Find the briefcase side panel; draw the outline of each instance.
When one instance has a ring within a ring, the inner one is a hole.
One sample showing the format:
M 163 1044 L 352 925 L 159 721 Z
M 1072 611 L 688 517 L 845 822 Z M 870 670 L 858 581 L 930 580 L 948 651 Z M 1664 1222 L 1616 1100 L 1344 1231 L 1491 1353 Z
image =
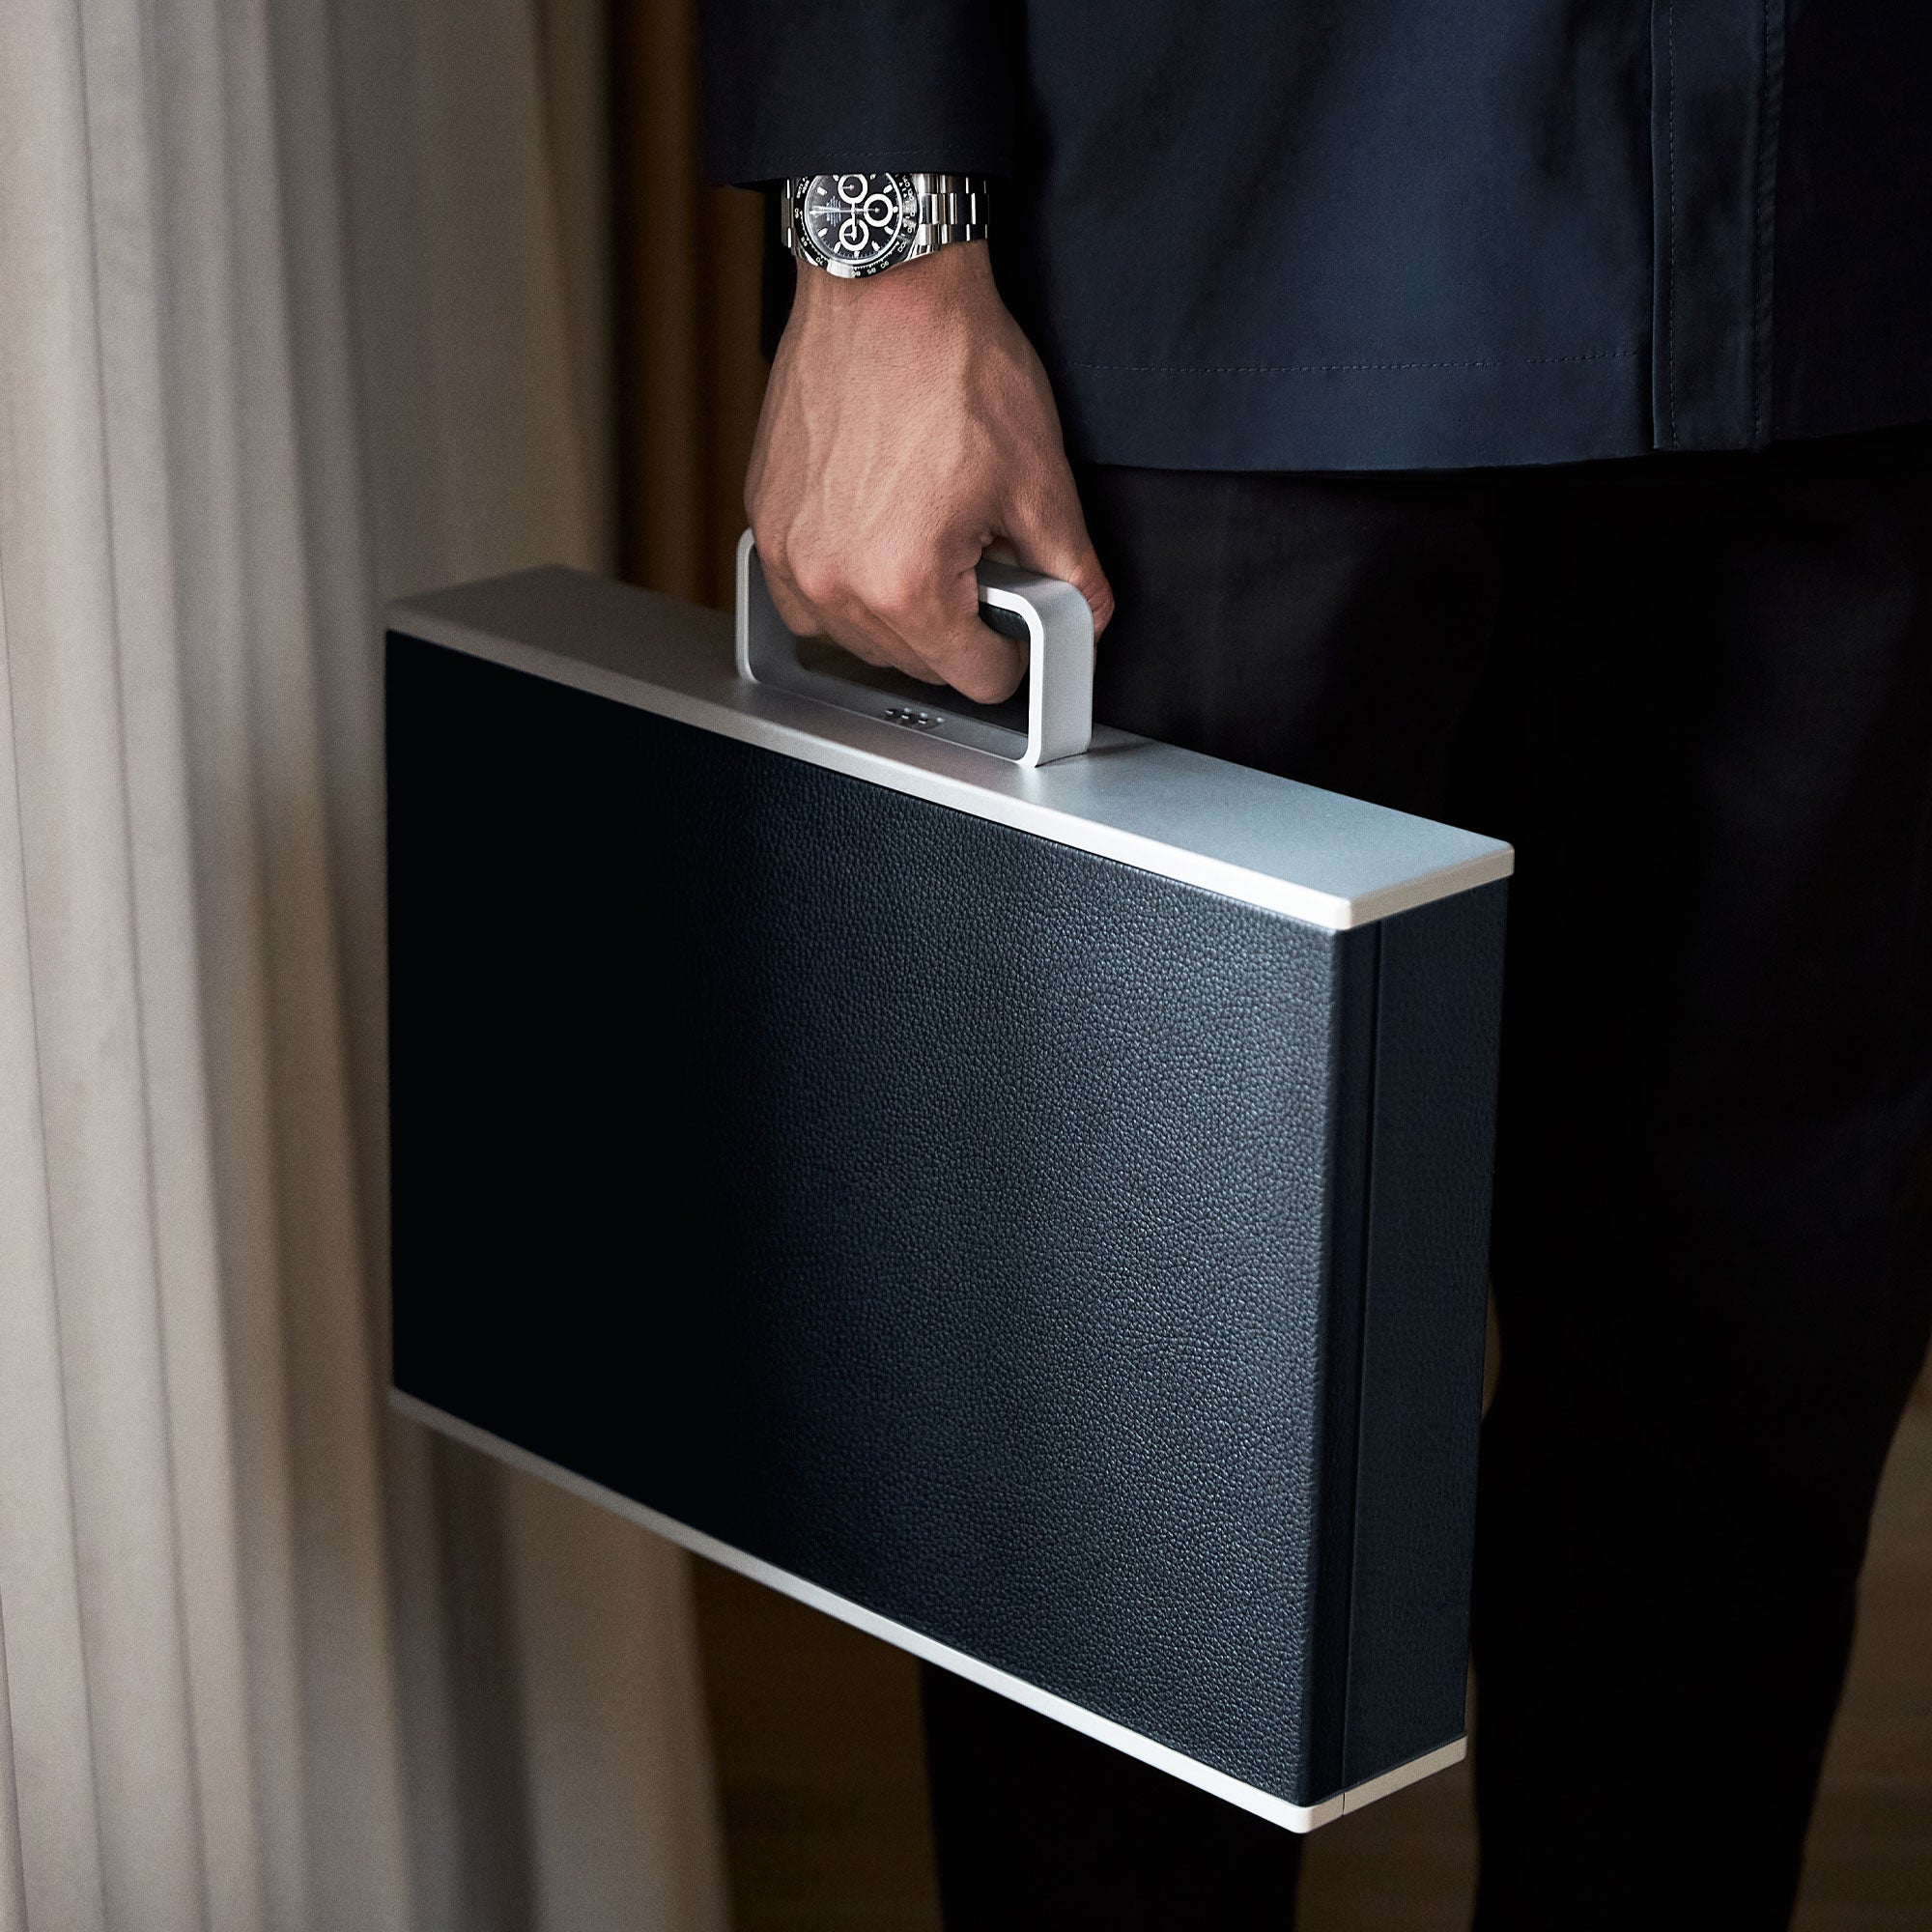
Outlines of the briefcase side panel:
M 1344 1782 L 1354 1786 L 1462 1735 L 1484 1349 L 1507 886 L 1496 882 L 1381 922 L 1363 1337 Z
M 1309 1762 L 1343 1552 L 1319 1546 L 1341 1524 L 1354 1372 L 1332 1380 L 1327 1351 L 1351 1341 L 1359 1265 L 1338 1251 L 1332 1200 L 1350 936 L 497 665 L 399 637 L 390 644 L 391 931 L 396 1385 L 448 1414 L 1293 1804 L 1328 1795 L 1335 1774 Z
M 1331 1225 L 1327 1288 L 1321 1306 L 1321 1527 L 1315 1541 L 1304 1802 L 1319 1802 L 1344 1790 L 1355 1562 L 1363 1322 L 1368 1259 L 1376 1047 L 1379 992 L 1380 923 L 1338 934 L 1333 985 L 1334 1125 L 1329 1144 L 1328 1196 Z

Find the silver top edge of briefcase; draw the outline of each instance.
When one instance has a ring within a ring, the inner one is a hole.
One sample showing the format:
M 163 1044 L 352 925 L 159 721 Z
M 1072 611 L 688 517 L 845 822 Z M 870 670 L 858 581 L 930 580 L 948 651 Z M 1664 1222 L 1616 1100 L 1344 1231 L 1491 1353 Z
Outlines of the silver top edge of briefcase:
M 1025 627 L 1040 675 L 1030 677 L 1026 720 L 1002 723 L 935 693 L 924 703 L 842 679 L 782 648 L 749 543 L 740 548 L 739 628 L 720 612 L 554 565 L 401 600 L 387 612 L 390 629 L 1335 930 L 1357 926 L 1508 876 L 1514 854 L 1503 842 L 1091 724 L 1091 627 L 1085 655 L 1048 634 L 1072 628 L 1068 587 L 995 565 L 982 572 L 982 601 Z

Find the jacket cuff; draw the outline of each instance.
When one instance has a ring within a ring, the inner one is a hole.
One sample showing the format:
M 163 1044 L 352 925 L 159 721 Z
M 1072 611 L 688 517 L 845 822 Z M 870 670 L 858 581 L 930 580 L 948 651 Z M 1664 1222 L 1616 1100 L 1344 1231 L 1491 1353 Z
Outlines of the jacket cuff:
M 1017 52 L 1009 7 L 984 0 L 927 0 L 927 4 L 867 5 L 855 0 L 703 0 L 705 173 L 715 182 L 747 185 L 844 168 L 1009 175 L 1013 171 Z

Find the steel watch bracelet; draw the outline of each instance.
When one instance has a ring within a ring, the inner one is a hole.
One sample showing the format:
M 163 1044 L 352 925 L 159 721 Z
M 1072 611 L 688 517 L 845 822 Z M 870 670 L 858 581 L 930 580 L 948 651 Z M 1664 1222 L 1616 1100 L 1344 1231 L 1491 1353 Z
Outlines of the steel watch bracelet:
M 914 230 L 902 261 L 917 260 L 946 245 L 988 239 L 989 178 L 956 174 L 911 172 L 905 177 L 912 185 L 914 200 Z M 782 245 L 789 254 L 799 255 L 799 197 L 808 178 L 786 179 L 781 200 Z
M 952 174 L 913 173 L 910 178 L 915 191 L 917 224 L 911 253 L 911 258 L 952 243 L 986 240 L 989 185 L 985 177 Z

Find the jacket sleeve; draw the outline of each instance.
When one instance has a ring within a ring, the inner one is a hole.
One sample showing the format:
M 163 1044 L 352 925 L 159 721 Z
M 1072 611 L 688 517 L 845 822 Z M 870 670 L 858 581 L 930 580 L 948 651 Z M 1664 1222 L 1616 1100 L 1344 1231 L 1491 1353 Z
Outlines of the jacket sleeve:
M 702 0 L 706 172 L 715 182 L 750 185 L 842 168 L 1011 174 L 1013 163 L 1018 42 L 1013 0 Z

